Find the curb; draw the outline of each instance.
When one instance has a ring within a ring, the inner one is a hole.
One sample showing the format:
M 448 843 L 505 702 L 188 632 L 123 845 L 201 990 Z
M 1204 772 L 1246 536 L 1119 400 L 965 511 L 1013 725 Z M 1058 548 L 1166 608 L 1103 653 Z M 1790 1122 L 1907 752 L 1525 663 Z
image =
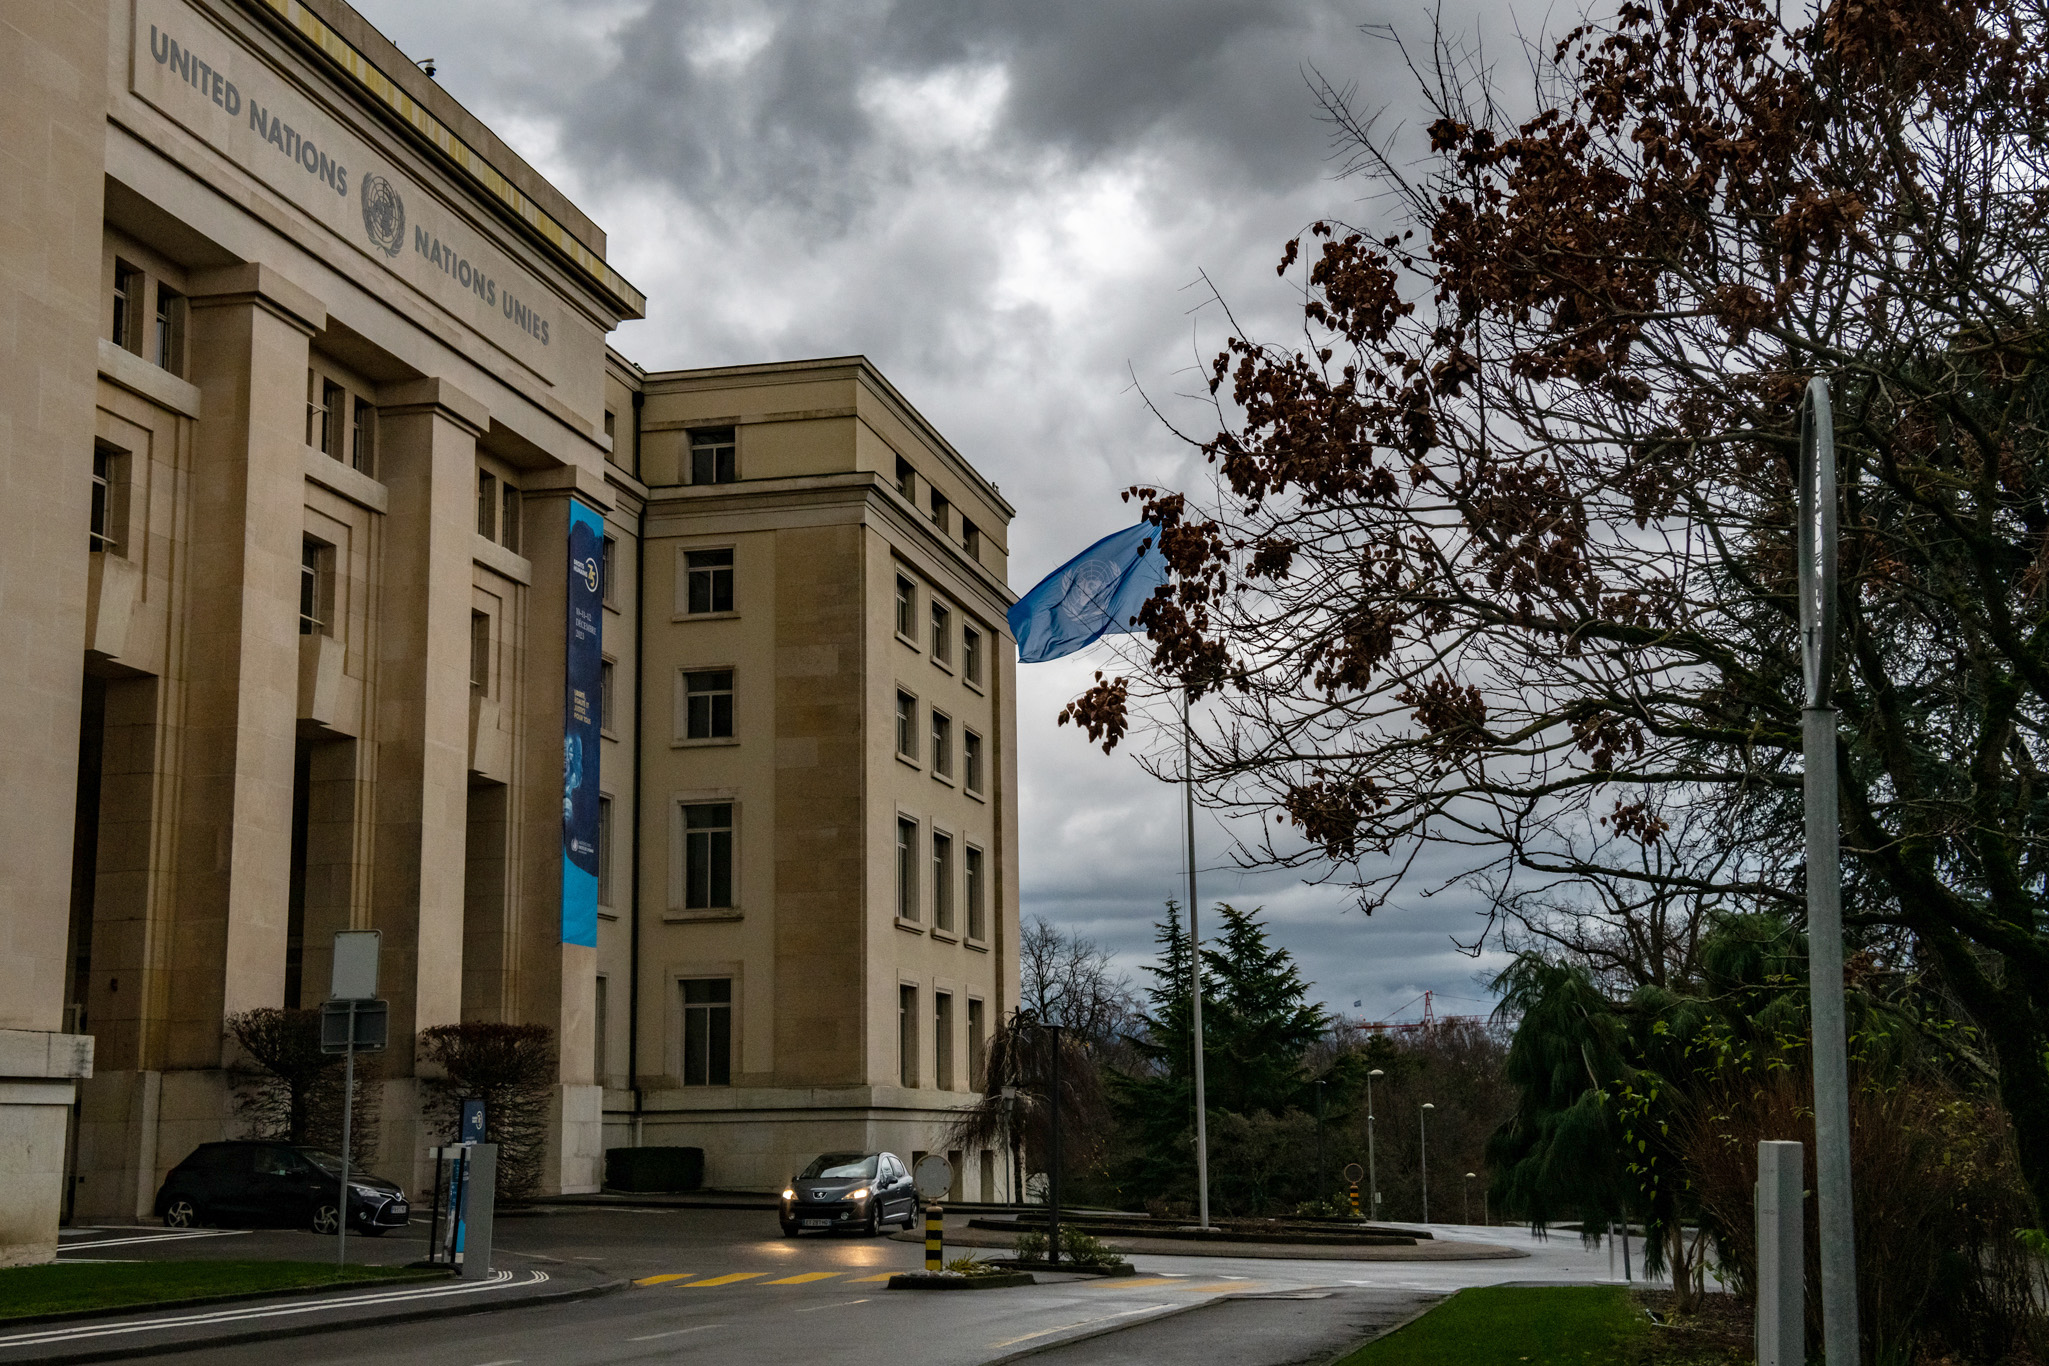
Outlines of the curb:
M 953 1291 L 981 1291 L 1037 1285 L 1035 1278 L 1027 1272 L 1013 1272 L 967 1276 L 949 1276 L 918 1272 L 892 1275 L 885 1288 L 892 1290 Z
M 296 1295 L 310 1295 L 427 1283 L 443 1278 L 428 1273 L 399 1277 L 375 1278 L 333 1286 L 308 1285 L 300 1287 L 144 1302 L 99 1309 L 67 1311 L 43 1315 L 0 1318 L 0 1333 L 16 1327 L 32 1327 L 97 1319 L 115 1319 L 125 1315 L 215 1306 Z
M 1430 1313 L 1450 1302 L 1461 1290 L 1453 1290 L 1434 1299 L 1410 1315 L 1360 1341 L 1342 1349 L 1320 1366 L 1337 1366 L 1367 1345 L 1384 1339 L 1410 1326 Z
M 118 1348 L 98 1348 L 34 1357 L 11 1358 L 4 1366 L 76 1366 L 294 1338 L 430 1319 L 461 1317 L 600 1297 L 625 1288 L 628 1282 L 620 1278 L 572 1290 L 541 1293 L 505 1303 L 488 1303 L 401 1310 L 335 1322 L 309 1322 L 245 1333 L 227 1334 L 148 1344 L 128 1343 Z

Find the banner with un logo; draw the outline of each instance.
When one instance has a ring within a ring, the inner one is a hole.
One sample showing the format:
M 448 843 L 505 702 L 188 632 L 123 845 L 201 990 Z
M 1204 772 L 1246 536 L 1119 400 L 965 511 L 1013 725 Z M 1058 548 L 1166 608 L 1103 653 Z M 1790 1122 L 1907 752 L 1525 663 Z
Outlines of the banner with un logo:
M 1139 610 L 1157 587 L 1168 580 L 1168 568 L 1157 547 L 1159 528 L 1146 521 L 1100 540 L 1050 574 L 1012 606 L 1007 618 L 1017 643 L 1020 663 L 1044 662 L 1076 652 L 1105 635 L 1134 632 Z
M 569 501 L 569 544 L 563 795 L 562 943 L 596 946 L 598 874 L 599 778 L 604 526 L 602 516 L 579 501 Z

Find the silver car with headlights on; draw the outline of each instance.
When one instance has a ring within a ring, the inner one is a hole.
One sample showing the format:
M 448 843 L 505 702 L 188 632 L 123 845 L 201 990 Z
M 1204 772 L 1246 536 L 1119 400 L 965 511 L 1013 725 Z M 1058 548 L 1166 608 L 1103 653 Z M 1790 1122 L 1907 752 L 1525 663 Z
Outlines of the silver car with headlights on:
M 893 1153 L 826 1153 L 813 1160 L 781 1193 L 780 1219 L 783 1234 L 793 1237 L 806 1230 L 853 1230 L 872 1236 L 878 1233 L 881 1225 L 900 1221 L 907 1230 L 917 1223 L 918 1199 L 907 1166 Z

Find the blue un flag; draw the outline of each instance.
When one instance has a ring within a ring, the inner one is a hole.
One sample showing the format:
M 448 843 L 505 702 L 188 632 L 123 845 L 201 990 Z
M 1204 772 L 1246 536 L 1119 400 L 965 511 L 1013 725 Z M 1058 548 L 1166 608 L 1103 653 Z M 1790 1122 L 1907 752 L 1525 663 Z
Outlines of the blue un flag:
M 1157 547 L 1159 528 L 1148 521 L 1101 539 L 1044 578 L 1009 610 L 1008 622 L 1017 641 L 1020 663 L 1044 662 L 1076 652 L 1105 635 L 1133 632 L 1137 614 L 1154 589 L 1168 579 L 1168 568 Z

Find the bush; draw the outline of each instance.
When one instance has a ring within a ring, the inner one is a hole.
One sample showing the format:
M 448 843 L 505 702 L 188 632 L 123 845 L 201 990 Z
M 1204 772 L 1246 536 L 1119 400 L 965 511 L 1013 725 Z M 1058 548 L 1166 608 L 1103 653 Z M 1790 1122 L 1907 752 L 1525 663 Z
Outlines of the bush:
M 1098 1239 L 1072 1228 L 1061 1228 L 1060 1245 L 1062 1257 L 1078 1266 L 1109 1266 L 1124 1263 L 1123 1255 L 1111 1249 Z M 1045 1234 L 1037 1231 L 1026 1231 L 1018 1235 L 1014 1245 L 1014 1256 L 1021 1261 L 1041 1261 L 1046 1257 L 1047 1239 Z
M 251 1138 L 310 1145 L 340 1152 L 346 1057 L 321 1051 L 319 1010 L 259 1008 L 228 1017 L 225 1030 L 239 1047 L 240 1058 L 228 1069 L 236 1112 Z M 368 1166 L 377 1150 L 381 1114 L 381 1065 L 377 1054 L 357 1054 L 355 1069 L 355 1097 L 349 1139 L 351 1164 Z
M 426 1080 L 426 1116 L 453 1137 L 464 1099 L 481 1099 L 486 1107 L 486 1141 L 499 1145 L 496 1191 L 500 1199 L 530 1196 L 540 1189 L 555 1076 L 553 1030 L 546 1026 L 470 1022 L 423 1029 L 419 1036 L 423 1055 L 447 1074 Z

